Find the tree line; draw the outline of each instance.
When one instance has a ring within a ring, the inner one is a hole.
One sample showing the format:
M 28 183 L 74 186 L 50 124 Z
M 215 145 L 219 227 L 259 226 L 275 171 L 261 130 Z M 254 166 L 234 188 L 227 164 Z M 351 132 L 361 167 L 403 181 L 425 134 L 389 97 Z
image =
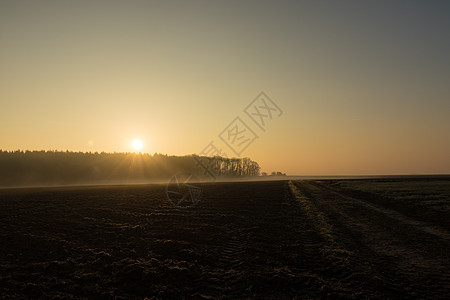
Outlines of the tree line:
M 166 181 L 178 173 L 190 173 L 202 180 L 209 180 L 221 178 L 237 178 L 258 176 L 260 171 L 258 163 L 248 158 L 239 158 L 209 157 L 193 155 L 181 156 L 171 156 L 162 154 L 130 153 L 81 152 L 61 151 L 0 151 L 0 186 L 19 186 L 104 183 Z

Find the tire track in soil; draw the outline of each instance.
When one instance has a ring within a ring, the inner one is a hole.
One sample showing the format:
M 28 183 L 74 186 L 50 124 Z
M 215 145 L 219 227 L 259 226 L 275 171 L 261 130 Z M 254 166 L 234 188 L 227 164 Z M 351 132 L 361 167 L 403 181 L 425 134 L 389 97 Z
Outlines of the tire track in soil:
M 322 184 L 319 185 L 326 190 L 344 199 L 348 199 L 354 202 L 358 203 L 358 205 L 377 212 L 385 216 L 393 219 L 401 223 L 415 227 L 416 230 L 422 231 L 429 234 L 434 235 L 438 238 L 443 239 L 450 242 L 450 232 L 447 231 L 422 221 L 415 220 L 405 216 L 402 214 L 393 210 L 371 204 L 367 202 L 355 198 L 334 190 L 330 187 Z
M 234 294 L 234 292 L 242 289 L 242 282 L 238 276 L 243 272 L 245 263 L 244 256 L 245 250 L 246 252 L 245 244 L 242 239 L 233 237 L 229 239 L 220 252 L 218 259 L 213 266 L 212 270 L 203 276 L 198 277 L 194 282 L 194 290 L 201 291 L 192 296 L 202 299 L 215 299 L 222 298 L 226 295 Z
M 200 299 L 235 299 L 240 296 L 240 292 L 243 286 L 241 276 L 245 271 L 245 266 L 246 262 L 245 257 L 247 242 L 246 237 L 242 233 L 245 229 L 245 224 L 246 220 L 243 215 L 247 209 L 245 195 L 239 195 L 234 199 L 232 198 L 218 205 L 215 190 L 216 186 L 209 187 L 214 191 L 206 189 L 205 198 L 199 205 L 190 210 L 183 211 L 186 215 L 191 213 L 197 217 L 194 218 L 190 217 L 190 222 L 197 225 L 197 237 L 200 241 L 208 235 L 210 238 L 209 243 L 202 248 L 209 253 L 208 257 L 215 259 L 210 259 L 201 266 L 202 271 L 197 276 L 189 287 L 188 291 L 189 298 Z M 205 231 L 206 227 L 213 228 L 212 232 Z M 210 201 L 207 200 L 208 196 L 212 197 Z
M 258 286 L 260 282 L 252 280 L 252 271 L 258 272 L 263 266 L 253 261 L 248 249 L 255 246 L 252 238 L 261 228 L 264 233 L 271 225 L 269 220 L 273 220 L 279 223 L 283 216 L 280 212 L 280 203 L 283 198 L 280 188 L 284 188 L 284 183 L 276 182 L 278 183 L 270 183 L 268 187 L 262 187 L 260 183 L 252 183 L 262 192 L 262 197 L 258 197 L 255 193 L 250 190 L 250 196 L 245 194 L 249 192 L 248 190 L 240 190 L 240 197 L 236 197 L 228 203 L 224 203 L 220 212 L 225 216 L 223 220 L 226 224 L 223 232 L 222 245 L 216 256 L 217 260 L 212 264 L 211 269 L 204 273 L 202 277 L 198 279 L 196 289 L 200 290 L 195 296 L 199 298 L 210 299 L 232 299 L 251 298 L 254 293 L 254 289 Z M 264 238 L 264 244 L 273 242 L 269 239 Z M 269 196 L 267 192 L 272 193 L 277 196 L 274 198 Z
M 289 181 L 288 185 L 291 192 L 291 196 L 301 211 L 297 213 L 297 217 L 303 218 L 306 222 L 298 233 L 304 246 L 302 260 L 303 271 L 314 278 L 317 282 L 310 286 L 302 287 L 308 291 L 307 296 L 313 298 L 321 297 L 326 298 L 386 298 L 389 294 L 371 287 L 369 283 L 374 280 L 374 272 L 362 263 L 353 257 L 353 253 L 344 247 L 336 236 L 332 233 L 332 226 L 321 210 L 318 209 L 303 193 L 298 187 Z
M 335 191 L 324 183 L 307 181 L 296 181 L 294 183 L 301 196 L 320 211 L 333 226 L 331 230 L 337 241 L 353 254 L 352 258 L 365 266 L 366 272 L 374 276 L 374 288 L 387 291 L 392 297 L 418 297 L 427 299 L 436 298 L 444 298 L 450 294 L 450 261 L 449 257 L 450 249 L 445 232 L 437 231 L 426 224 L 412 220 L 396 212 L 370 204 L 361 199 L 356 199 Z

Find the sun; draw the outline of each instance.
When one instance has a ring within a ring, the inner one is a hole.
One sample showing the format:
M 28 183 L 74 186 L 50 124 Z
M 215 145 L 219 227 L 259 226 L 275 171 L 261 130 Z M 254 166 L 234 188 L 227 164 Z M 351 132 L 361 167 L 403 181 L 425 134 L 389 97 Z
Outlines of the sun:
M 143 144 L 141 140 L 136 139 L 136 141 L 135 139 L 132 143 L 132 145 L 135 150 L 139 150 L 142 149 Z

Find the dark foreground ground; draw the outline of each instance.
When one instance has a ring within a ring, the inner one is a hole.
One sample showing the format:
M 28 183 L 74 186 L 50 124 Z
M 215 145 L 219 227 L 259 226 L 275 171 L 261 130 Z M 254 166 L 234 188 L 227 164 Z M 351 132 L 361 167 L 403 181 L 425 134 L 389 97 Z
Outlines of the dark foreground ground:
M 165 186 L 138 186 L 0 190 L 0 298 L 12 299 L 35 298 L 96 298 L 100 299 L 143 298 L 163 299 L 170 298 L 269 298 L 273 299 L 312 298 L 447 298 L 450 294 L 450 228 L 446 211 L 436 211 L 423 207 L 417 209 L 406 202 L 388 201 L 375 193 L 361 192 L 341 186 L 334 181 L 275 181 L 269 182 L 221 183 L 202 185 L 203 197 L 195 207 L 178 210 L 167 201 Z

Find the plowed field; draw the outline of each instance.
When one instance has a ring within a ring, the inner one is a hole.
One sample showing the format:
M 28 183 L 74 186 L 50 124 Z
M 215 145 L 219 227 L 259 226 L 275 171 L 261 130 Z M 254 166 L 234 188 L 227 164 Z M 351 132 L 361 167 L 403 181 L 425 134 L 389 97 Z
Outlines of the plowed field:
M 259 298 L 279 299 L 306 298 L 446 298 L 450 293 L 450 230 L 443 211 L 435 217 L 431 211 L 410 210 L 405 202 L 391 204 L 373 193 L 355 191 L 326 181 L 304 181 L 281 181 L 201 184 L 202 200 L 193 207 L 181 209 L 174 207 L 167 199 L 165 185 L 155 185 L 19 189 L 0 190 L 0 298 L 12 299 L 35 298 L 96 298 L 100 299 L 151 298 L 157 299 L 180 298 L 214 299 Z

